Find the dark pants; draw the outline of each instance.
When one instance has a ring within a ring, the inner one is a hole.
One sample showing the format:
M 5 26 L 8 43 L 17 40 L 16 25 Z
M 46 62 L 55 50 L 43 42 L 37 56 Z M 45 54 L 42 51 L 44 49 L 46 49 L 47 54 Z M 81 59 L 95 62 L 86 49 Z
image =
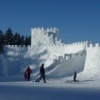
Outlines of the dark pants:
M 46 83 L 45 76 L 44 74 L 41 74 L 40 78 L 38 82 L 43 78 L 44 83 Z
M 28 74 L 28 81 L 30 81 L 30 74 Z
M 75 83 L 76 81 L 76 76 L 73 77 L 74 81 Z
M 24 75 L 25 82 L 27 79 L 27 75 Z

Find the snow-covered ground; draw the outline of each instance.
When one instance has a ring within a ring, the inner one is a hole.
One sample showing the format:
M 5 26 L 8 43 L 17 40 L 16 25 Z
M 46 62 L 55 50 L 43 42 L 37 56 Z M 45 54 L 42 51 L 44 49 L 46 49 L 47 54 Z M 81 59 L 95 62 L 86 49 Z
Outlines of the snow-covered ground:
M 47 83 L 39 82 L 41 83 L 29 82 L 0 82 L 0 100 L 100 100 L 100 81 L 90 80 L 83 80 L 80 82 L 73 83 L 69 82 L 67 84 L 66 80 L 65 82 L 59 82 L 47 81 Z

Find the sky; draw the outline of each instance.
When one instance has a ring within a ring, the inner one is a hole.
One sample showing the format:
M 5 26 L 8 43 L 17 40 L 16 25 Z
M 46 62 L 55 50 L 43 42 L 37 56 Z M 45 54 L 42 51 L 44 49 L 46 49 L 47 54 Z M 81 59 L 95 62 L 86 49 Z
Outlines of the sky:
M 4 33 L 10 27 L 14 33 L 17 32 L 26 36 L 27 35 L 31 35 L 31 28 L 40 27 L 49 28 L 53 27 L 57 27 L 59 30 L 59 36 L 63 41 L 65 43 L 70 43 L 84 41 L 92 41 L 96 43 L 100 43 L 100 38 L 99 40 L 100 34 L 100 0 L 0 0 L 0 31 L 1 29 Z

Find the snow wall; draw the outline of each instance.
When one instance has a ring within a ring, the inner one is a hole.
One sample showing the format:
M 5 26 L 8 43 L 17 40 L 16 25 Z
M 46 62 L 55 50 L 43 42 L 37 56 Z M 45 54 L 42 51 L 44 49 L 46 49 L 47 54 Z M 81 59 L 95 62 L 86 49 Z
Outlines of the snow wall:
M 86 49 L 87 54 L 84 68 L 83 72 L 78 75 L 78 78 L 81 79 L 86 79 L 84 80 L 93 79 L 91 80 L 95 79 L 93 80 L 98 79 L 100 78 L 100 74 L 99 76 L 100 72 L 100 44 L 96 43 L 98 44 L 90 44 Z
M 98 71 L 100 64 L 100 45 L 98 44 L 92 44 L 87 41 L 85 42 L 78 42 L 70 44 L 64 44 L 58 37 L 58 29 L 54 28 L 46 29 L 46 30 L 43 28 L 34 28 L 36 29 L 31 29 L 32 31 L 31 46 L 25 47 L 24 45 L 23 47 L 19 46 L 5 46 L 3 54 L 0 54 L 0 75 L 8 76 L 9 75 L 22 75 L 29 64 L 33 71 L 33 76 L 37 74 L 39 72 L 39 68 L 42 63 L 44 63 L 46 69 L 47 75 L 50 78 L 54 77 L 55 78 L 62 78 L 67 77 L 73 75 L 73 71 L 81 72 L 79 76 L 80 76 L 79 78 L 83 77 L 86 78 L 92 78 L 96 76 L 97 78 L 98 73 L 100 73 L 99 69 Z M 87 73 L 89 72 L 90 74 Z M 93 75 L 90 75 L 91 74 Z

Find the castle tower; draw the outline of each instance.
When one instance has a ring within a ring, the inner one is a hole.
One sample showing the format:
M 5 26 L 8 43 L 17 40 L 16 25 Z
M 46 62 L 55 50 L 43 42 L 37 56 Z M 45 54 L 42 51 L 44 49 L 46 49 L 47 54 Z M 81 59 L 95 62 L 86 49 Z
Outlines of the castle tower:
M 48 45 L 57 43 L 57 40 L 59 44 L 58 33 L 58 29 L 56 28 L 50 28 L 44 29 L 43 27 L 41 28 L 32 28 L 31 31 L 31 46 L 36 45 L 40 46 L 41 45 Z M 56 41 L 55 39 L 56 37 Z M 60 40 L 60 42 L 61 42 L 61 41 Z

